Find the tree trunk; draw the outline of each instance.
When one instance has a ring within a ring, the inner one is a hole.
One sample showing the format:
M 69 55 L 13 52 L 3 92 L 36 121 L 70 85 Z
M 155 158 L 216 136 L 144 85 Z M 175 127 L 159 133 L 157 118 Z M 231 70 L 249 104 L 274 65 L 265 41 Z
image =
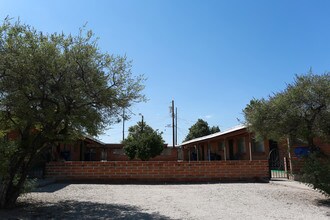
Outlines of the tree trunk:
M 3 179 L 1 180 L 0 191 L 0 209 L 4 209 L 5 208 L 7 203 L 6 200 L 8 188 L 10 184 L 10 181 L 7 179 Z
M 21 187 L 23 187 L 23 183 L 21 186 L 13 186 L 15 185 L 11 182 L 7 182 L 6 185 L 2 190 L 0 200 L 0 209 L 6 209 L 15 207 L 16 201 L 19 196 L 21 191 Z
M 22 186 L 23 188 L 24 181 L 23 184 L 19 184 L 15 186 L 13 181 L 9 178 L 2 181 L 2 185 L 0 191 L 0 209 L 13 208 L 20 193 L 21 189 Z
M 314 143 L 314 136 L 312 132 L 313 132 L 312 127 L 312 126 L 310 123 L 307 127 L 308 129 L 308 133 L 307 137 L 308 147 L 312 150 L 310 151 L 315 151 L 316 149 L 316 147 Z
M 0 192 L 0 209 L 3 209 L 12 208 L 15 206 L 17 199 L 20 195 L 24 186 L 24 184 L 26 180 L 28 172 L 28 168 L 20 174 L 20 177 L 16 185 L 14 183 L 10 178 L 3 180 L 1 185 Z M 16 176 L 16 173 L 11 175 Z
M 28 135 L 23 133 L 21 139 L 19 150 L 16 154 L 7 159 L 10 163 L 7 168 L 7 175 L 0 179 L 0 209 L 8 208 L 12 208 L 15 206 L 17 198 L 19 197 L 23 190 L 25 182 L 27 178 L 28 173 L 31 166 L 32 160 L 36 158 L 37 154 L 37 150 L 41 151 L 45 146 L 42 138 L 38 134 L 33 141 L 29 141 L 32 139 Z
M 16 164 L 11 164 L 8 168 L 8 176 L 1 180 L 0 195 L 0 209 L 12 208 L 15 206 L 17 198 L 18 198 L 24 186 L 25 181 L 27 177 L 31 158 L 27 160 L 28 155 L 26 155 L 16 160 Z M 26 158 L 27 162 L 23 162 Z M 17 180 L 14 178 L 18 178 Z
M 308 146 L 312 148 L 314 148 L 315 147 L 314 142 L 314 138 L 313 137 L 309 137 L 307 141 L 308 142 Z

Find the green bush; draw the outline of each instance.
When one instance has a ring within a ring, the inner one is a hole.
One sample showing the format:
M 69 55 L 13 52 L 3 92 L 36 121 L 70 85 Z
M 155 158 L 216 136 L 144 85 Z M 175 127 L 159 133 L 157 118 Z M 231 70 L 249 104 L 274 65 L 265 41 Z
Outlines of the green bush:
M 318 190 L 327 196 L 330 196 L 330 160 L 329 156 L 322 154 L 324 153 L 318 152 L 314 152 L 305 158 L 304 164 L 301 170 L 301 181 L 313 187 L 313 188 Z
M 164 142 L 160 134 L 158 134 L 155 130 L 154 132 L 148 133 L 142 133 L 135 137 L 130 136 L 123 142 L 125 146 L 124 149 L 125 153 L 130 159 L 134 159 L 137 158 L 146 161 L 161 154 L 163 150 Z
M 145 123 L 141 122 L 138 122 L 137 125 L 131 126 L 129 129 L 129 133 L 127 138 L 123 141 L 125 154 L 131 159 L 140 159 L 144 161 L 148 161 L 149 159 L 161 154 L 163 150 L 164 145 L 164 141 L 161 136 L 162 134 L 152 128 Z

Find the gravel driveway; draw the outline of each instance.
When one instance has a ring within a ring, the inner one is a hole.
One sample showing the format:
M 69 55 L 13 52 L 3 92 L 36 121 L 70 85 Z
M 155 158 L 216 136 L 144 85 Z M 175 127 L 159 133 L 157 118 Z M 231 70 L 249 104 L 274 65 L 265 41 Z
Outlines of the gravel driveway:
M 216 184 L 166 185 L 114 185 L 92 184 L 53 184 L 39 188 L 35 192 L 27 194 L 19 198 L 20 207 L 9 211 L 0 211 L 0 219 L 108 219 L 319 219 L 330 219 L 330 212 L 329 201 L 321 194 L 299 183 L 272 182 L 268 184 L 251 183 Z

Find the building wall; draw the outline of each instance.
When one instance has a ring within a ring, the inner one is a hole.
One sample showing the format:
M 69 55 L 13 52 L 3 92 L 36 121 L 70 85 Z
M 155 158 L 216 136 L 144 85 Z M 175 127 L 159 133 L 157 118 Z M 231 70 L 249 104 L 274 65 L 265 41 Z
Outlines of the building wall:
M 206 161 L 185 162 L 169 161 L 111 161 L 104 162 L 88 161 L 76 162 L 78 161 L 64 162 L 51 162 L 46 165 L 46 177 L 58 180 L 70 181 L 74 180 L 81 181 L 90 181 L 103 182 L 101 181 L 126 183 L 129 182 L 208 182 L 213 181 L 217 182 L 226 181 L 258 181 L 268 179 L 269 175 L 268 164 L 267 160 L 246 161 L 243 160 L 239 161 L 214 161 L 210 162 Z
M 307 147 L 307 144 L 298 144 L 300 145 L 295 144 L 290 148 L 291 160 L 292 170 L 294 174 L 298 174 L 303 165 L 304 161 L 304 159 L 302 158 L 298 158 L 295 154 L 295 149 L 298 147 Z M 286 157 L 288 162 L 288 168 L 290 171 L 290 165 L 288 151 L 288 145 L 286 141 L 283 141 L 279 143 L 278 147 L 281 160 L 283 160 L 284 157 Z M 315 139 L 317 140 L 314 140 L 314 144 L 318 147 L 319 147 L 320 151 L 329 156 L 330 156 L 330 143 L 326 143 L 323 141 L 319 139 Z
M 66 158 L 63 158 L 63 153 L 61 156 L 61 153 L 65 152 L 69 152 L 71 161 L 80 161 L 81 149 L 80 145 L 80 141 L 78 141 L 74 143 L 68 143 L 66 144 L 62 143 L 58 144 L 52 148 L 53 156 L 53 160 L 63 160 Z
M 100 161 L 102 158 L 102 151 L 104 151 L 104 148 L 100 147 L 101 146 L 95 144 L 87 143 L 84 141 L 75 141 L 77 142 L 67 143 L 60 143 L 55 146 L 52 147 L 52 160 L 57 161 L 67 160 L 70 161 L 74 161 L 89 160 L 85 157 L 88 157 L 86 154 L 87 153 L 91 151 L 93 152 L 93 155 L 88 158 L 96 161 Z M 67 152 L 69 155 L 68 159 L 63 155 Z
M 121 144 L 109 144 L 105 146 L 87 143 L 80 141 L 72 143 L 65 143 L 67 144 L 62 143 L 57 145 L 52 148 L 53 156 L 53 161 L 61 161 L 65 160 L 70 161 L 82 161 L 86 160 L 97 161 L 105 160 L 112 161 L 129 161 L 129 158 L 124 154 L 123 145 Z M 169 148 L 165 145 L 163 152 L 159 156 L 149 159 L 155 161 L 155 160 L 164 161 L 176 161 L 178 158 L 178 148 Z M 63 152 L 69 152 L 69 159 L 63 157 Z M 92 150 L 92 155 L 88 154 Z
M 249 144 L 252 140 L 252 136 L 245 130 L 238 133 L 229 134 L 224 137 L 215 138 L 210 140 L 203 141 L 185 146 L 184 152 L 183 153 L 185 161 L 189 161 L 189 154 L 195 151 L 195 147 L 199 149 L 199 155 L 198 160 L 209 160 L 208 155 L 208 146 L 210 146 L 210 154 L 221 156 L 215 160 L 226 160 L 230 160 L 230 156 L 229 143 L 232 142 L 233 146 L 233 156 L 232 160 L 250 160 L 250 149 Z M 269 143 L 268 139 L 263 141 L 264 149 L 262 152 L 255 152 L 252 150 L 252 160 L 267 160 L 269 152 Z M 244 152 L 239 152 L 238 142 L 242 138 L 244 138 Z M 224 143 L 226 147 L 226 150 L 222 147 Z M 190 160 L 192 160 L 192 156 L 190 154 Z M 204 153 L 200 153 L 201 150 Z M 252 144 L 251 148 L 253 148 Z
M 154 157 L 156 158 L 151 158 L 150 161 L 177 161 L 178 159 L 178 148 L 164 148 L 163 153 L 162 151 L 161 155 Z M 124 150 L 121 148 L 117 149 L 109 149 L 108 154 L 108 161 L 129 161 L 129 158 L 124 154 Z

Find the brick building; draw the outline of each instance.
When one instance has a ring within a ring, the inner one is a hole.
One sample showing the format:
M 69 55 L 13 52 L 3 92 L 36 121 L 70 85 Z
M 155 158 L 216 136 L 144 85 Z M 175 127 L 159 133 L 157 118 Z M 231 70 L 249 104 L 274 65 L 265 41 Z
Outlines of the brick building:
M 241 125 L 230 129 L 223 132 L 219 132 L 209 135 L 187 141 L 181 144 L 183 151 L 183 160 L 187 161 L 224 160 L 267 160 L 270 150 L 275 147 L 274 142 L 267 140 L 262 141 L 258 141 L 254 139 L 254 135 L 247 131 L 247 126 Z
M 94 138 L 87 136 L 79 140 L 73 142 L 65 143 L 59 143 L 52 147 L 52 160 L 55 161 L 127 161 L 130 159 L 124 154 L 123 144 L 118 144 L 104 143 Z M 149 160 L 156 161 L 176 161 L 178 157 L 178 149 L 176 148 L 169 147 L 165 143 L 163 152 L 158 156 Z
M 271 140 L 266 140 L 260 141 L 256 140 L 253 133 L 249 132 L 245 125 L 240 125 L 223 132 L 219 132 L 209 135 L 193 139 L 182 143 L 181 146 L 183 152 L 181 157 L 185 161 L 204 161 L 225 160 L 223 161 L 232 160 L 268 160 L 270 169 L 285 171 L 289 171 L 293 173 L 299 173 L 303 161 L 301 156 L 308 154 L 309 148 L 306 143 L 289 143 L 289 140 L 278 142 Z M 315 143 L 322 153 L 330 156 L 330 144 L 322 141 L 316 138 Z

